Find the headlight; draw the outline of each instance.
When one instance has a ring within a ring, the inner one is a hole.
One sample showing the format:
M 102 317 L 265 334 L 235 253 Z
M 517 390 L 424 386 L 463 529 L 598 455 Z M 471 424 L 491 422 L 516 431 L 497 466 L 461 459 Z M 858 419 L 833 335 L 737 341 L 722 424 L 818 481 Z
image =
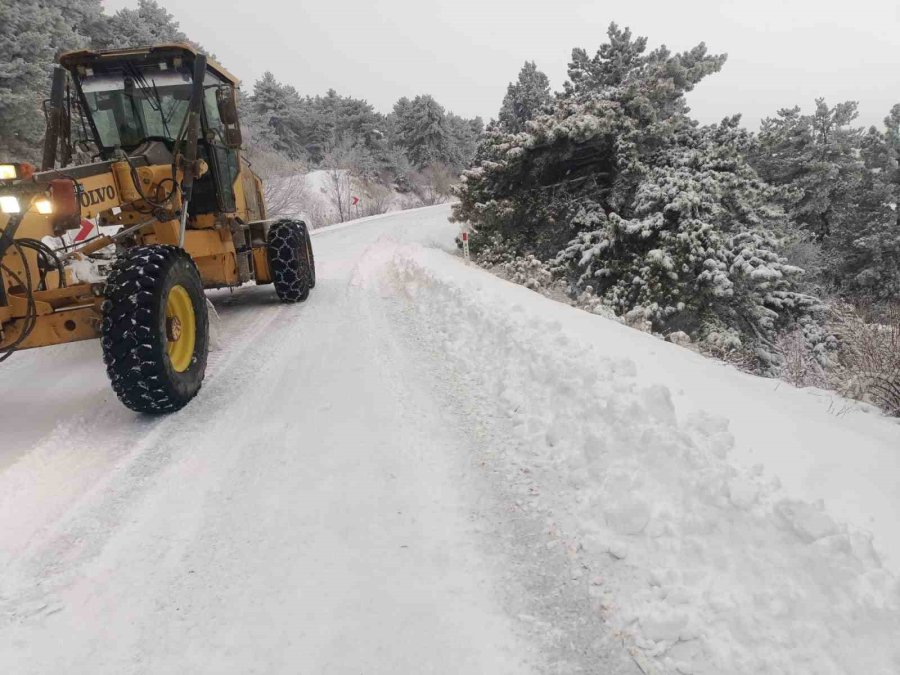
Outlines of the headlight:
M 53 213 L 53 209 L 52 204 L 49 199 L 39 199 L 33 204 L 38 212 L 43 215 L 48 215 Z
M 20 212 L 20 206 L 18 198 L 14 196 L 2 196 L 0 199 L 0 211 L 7 214 L 16 214 Z
M 0 180 L 8 181 L 17 180 L 24 180 L 33 177 L 36 171 L 36 167 L 29 163 L 15 163 L 11 164 L 0 164 Z

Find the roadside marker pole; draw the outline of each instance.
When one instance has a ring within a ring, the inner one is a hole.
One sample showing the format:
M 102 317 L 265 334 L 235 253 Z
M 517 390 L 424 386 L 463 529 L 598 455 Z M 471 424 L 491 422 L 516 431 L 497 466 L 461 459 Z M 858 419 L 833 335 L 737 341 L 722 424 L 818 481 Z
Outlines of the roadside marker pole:
M 470 259 L 469 246 L 469 239 L 467 231 L 463 231 L 461 234 L 463 245 L 463 251 L 465 259 L 468 260 Z

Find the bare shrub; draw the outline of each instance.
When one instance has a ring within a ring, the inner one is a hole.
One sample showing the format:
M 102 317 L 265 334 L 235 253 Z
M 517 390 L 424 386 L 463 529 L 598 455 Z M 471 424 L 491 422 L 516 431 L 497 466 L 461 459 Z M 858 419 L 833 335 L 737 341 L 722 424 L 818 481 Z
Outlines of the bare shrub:
M 302 175 L 294 174 L 288 176 L 263 180 L 263 187 L 266 210 L 268 217 L 293 217 L 305 211 L 310 202 L 310 192 Z
M 801 328 L 796 329 L 779 334 L 775 342 L 776 351 L 782 358 L 780 369 L 780 378 L 798 387 L 825 387 L 828 383 L 827 373 L 810 349 L 806 336 Z
M 891 415 L 900 416 L 900 305 L 895 305 L 867 320 L 865 310 L 844 305 L 834 309 L 832 315 L 832 331 L 839 341 L 839 365 L 836 371 L 837 385 L 841 393 L 856 399 L 874 403 Z
M 304 179 L 304 168 L 300 163 L 292 161 L 274 151 L 262 148 L 254 148 L 248 152 L 252 169 L 262 180 L 266 210 L 269 217 L 278 217 L 283 216 L 292 217 L 302 212 L 310 200 L 310 194 Z
M 360 199 L 359 210 L 360 217 L 365 217 L 387 213 L 390 209 L 393 195 L 392 191 L 387 186 L 373 182 L 367 182 L 360 185 L 362 195 Z
M 446 202 L 450 197 L 457 178 L 451 169 L 443 164 L 431 164 L 413 175 L 412 190 L 425 206 L 429 206 Z
M 327 176 L 326 193 L 331 204 L 335 208 L 340 222 L 344 222 L 351 218 L 352 177 L 348 170 L 339 168 L 331 168 L 326 171 Z
M 374 160 L 369 152 L 364 148 L 344 142 L 337 145 L 324 157 L 324 165 L 329 167 L 326 172 L 328 178 L 325 191 L 331 204 L 336 211 L 340 222 L 365 215 L 373 215 L 374 213 L 364 214 L 362 210 L 370 206 L 374 209 L 383 208 L 379 213 L 386 212 L 387 206 L 383 204 L 385 197 L 381 196 L 370 205 L 360 205 L 364 200 L 354 206 L 353 201 L 354 189 L 358 186 L 353 179 L 365 181 L 362 185 L 375 184 L 368 181 L 374 174 Z
M 397 206 L 399 210 L 406 210 L 425 206 L 419 198 L 419 197 L 412 193 L 410 194 L 404 194 L 395 196 Z
M 335 222 L 333 217 L 333 213 L 324 202 L 318 199 L 311 199 L 304 209 L 304 214 L 307 220 L 307 223 L 311 229 L 315 229 L 329 225 Z
M 731 365 L 744 372 L 760 375 L 760 360 L 758 354 L 745 345 L 733 343 L 727 340 L 711 340 L 707 337 L 694 343 L 700 353 Z

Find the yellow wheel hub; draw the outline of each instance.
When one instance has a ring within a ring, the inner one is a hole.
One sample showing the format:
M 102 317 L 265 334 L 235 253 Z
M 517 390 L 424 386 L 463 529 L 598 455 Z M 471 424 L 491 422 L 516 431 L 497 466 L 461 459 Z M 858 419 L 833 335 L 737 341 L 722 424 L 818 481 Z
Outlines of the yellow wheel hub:
M 175 285 L 169 291 L 166 303 L 166 349 L 173 369 L 177 372 L 185 372 L 191 364 L 194 352 L 196 340 L 196 319 L 192 302 L 187 290 L 182 285 Z

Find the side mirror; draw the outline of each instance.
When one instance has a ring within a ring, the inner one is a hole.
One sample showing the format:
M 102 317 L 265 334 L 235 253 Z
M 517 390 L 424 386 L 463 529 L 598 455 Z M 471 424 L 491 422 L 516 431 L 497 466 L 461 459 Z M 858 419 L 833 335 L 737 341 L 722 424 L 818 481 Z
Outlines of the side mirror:
M 217 87 L 216 92 L 216 101 L 221 121 L 227 126 L 236 125 L 238 121 L 237 103 L 234 89 L 229 86 L 226 85 Z
M 227 85 L 223 85 L 216 88 L 216 101 L 220 119 L 224 127 L 224 142 L 227 147 L 237 149 L 241 147 L 242 143 L 242 136 L 239 124 L 239 120 L 236 97 L 234 88 Z

